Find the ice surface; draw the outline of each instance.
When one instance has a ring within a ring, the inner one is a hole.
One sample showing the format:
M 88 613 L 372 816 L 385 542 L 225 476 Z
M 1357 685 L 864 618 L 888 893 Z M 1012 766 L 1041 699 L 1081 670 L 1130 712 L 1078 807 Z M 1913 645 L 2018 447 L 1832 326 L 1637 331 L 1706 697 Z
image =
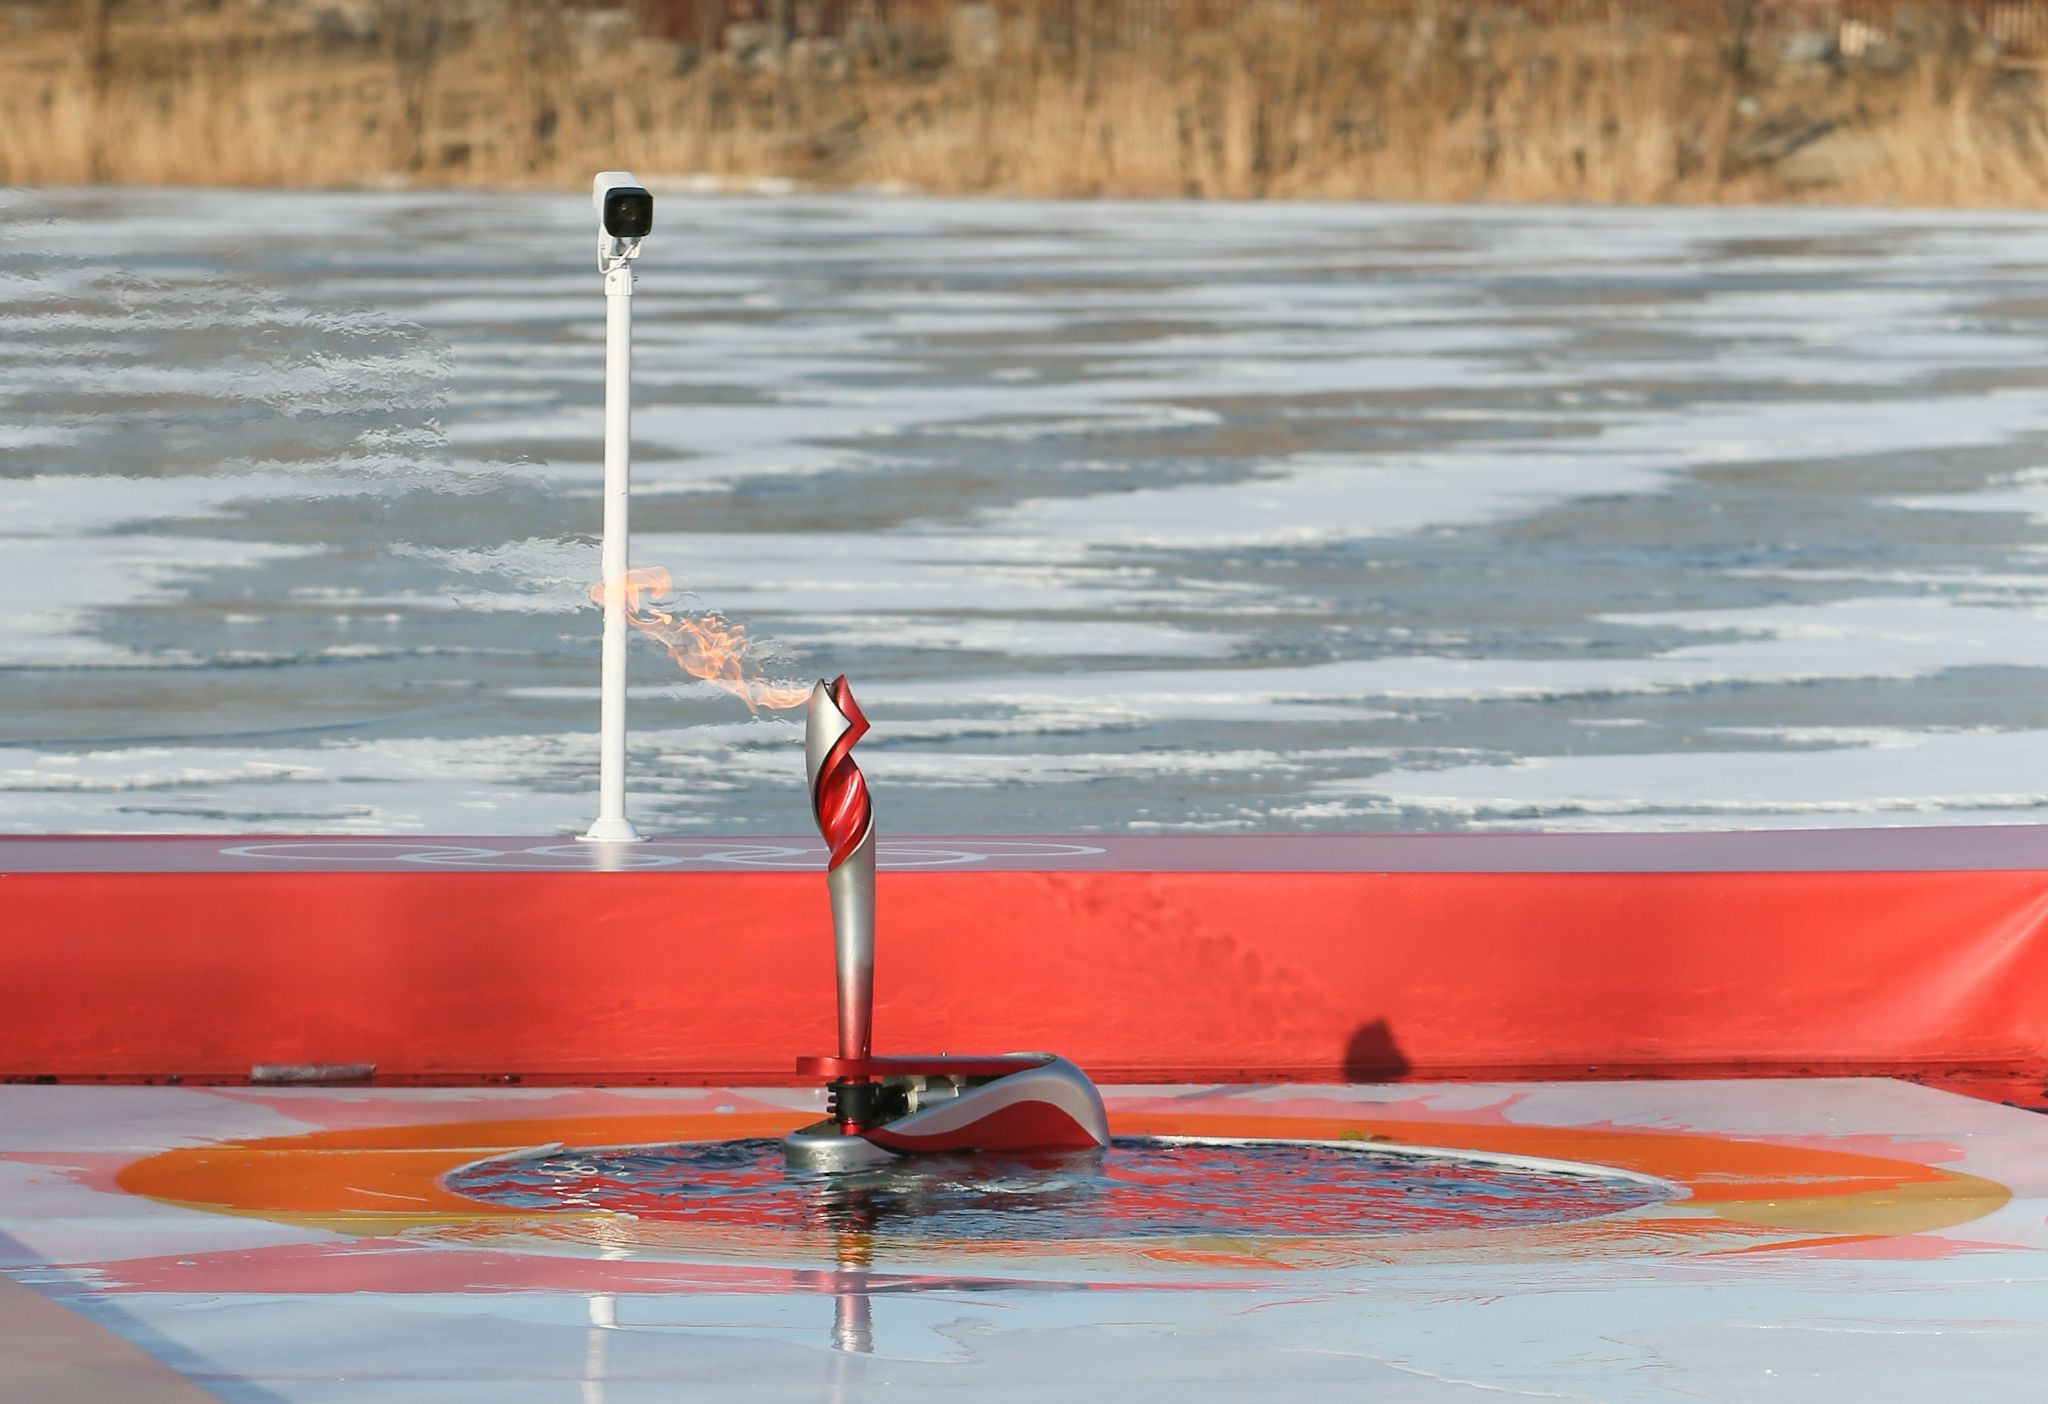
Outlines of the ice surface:
M 231 1151 L 197 1158 L 180 1171 L 195 1200 L 162 1203 L 123 1191 L 107 1171 L 155 1151 L 330 1129 L 483 1124 L 485 1146 L 508 1124 L 573 1136 L 581 1116 L 633 1114 L 698 1125 L 710 1105 L 773 1107 L 789 1090 L 0 1088 L 0 1298 L 27 1316 L 32 1287 L 106 1330 L 29 1342 L 16 1330 L 7 1363 L 59 1359 L 118 1392 L 135 1367 L 112 1343 L 129 1340 L 227 1400 L 644 1404 L 706 1394 L 765 1400 L 1246 1400 L 1290 1394 L 1341 1401 L 1594 1400 L 1623 1404 L 1917 1402 L 1959 1388 L 1986 1404 L 2038 1399 L 2044 1327 L 2043 1120 L 2018 1110 L 1882 1080 L 1189 1088 L 1105 1088 L 1111 1116 L 1259 1116 L 1283 1136 L 1291 1121 L 1389 1115 L 1451 1145 L 1473 1122 L 1533 1154 L 1570 1158 L 1634 1133 L 1676 1134 L 1709 1166 L 1734 1142 L 1741 1158 L 1699 1175 L 1723 1194 L 1621 1214 L 1578 1236 L 1500 1225 L 1454 1237 L 1372 1240 L 1373 1249 L 1246 1235 L 1068 1242 L 1046 1253 L 1021 1234 L 995 1252 L 842 1229 L 834 1244 L 735 1213 L 669 1240 L 646 1220 L 401 1222 L 265 1210 L 280 1174 L 237 1178 Z M 1770 1210 L 1829 1231 L 1759 1225 L 1725 1202 L 1764 1165 L 1848 1153 L 1859 1178 L 1889 1159 L 1914 1195 L 1869 1189 L 1836 1161 L 1807 1159 Z M 1931 1227 L 1860 1234 L 1836 1230 L 1901 1203 L 1950 1205 Z M 387 1194 L 431 1175 L 384 1151 L 374 1173 Z M 1991 1179 L 1987 1195 L 1949 1174 Z M 272 1148 L 270 1158 L 334 1153 Z
M 636 563 L 668 566 L 694 606 L 746 623 L 777 677 L 851 674 L 877 725 L 861 757 L 904 831 L 1664 826 L 2040 819 L 2048 794 L 2033 761 L 2048 730 L 2048 397 L 2042 393 L 2048 222 L 2038 215 L 1852 211 L 1616 211 L 667 197 L 636 300 Z M 591 812 L 602 313 L 580 197 L 109 191 L 0 196 L 0 829 L 569 830 Z M 635 812 L 651 829 L 801 831 L 796 729 L 680 677 L 651 649 L 634 657 Z

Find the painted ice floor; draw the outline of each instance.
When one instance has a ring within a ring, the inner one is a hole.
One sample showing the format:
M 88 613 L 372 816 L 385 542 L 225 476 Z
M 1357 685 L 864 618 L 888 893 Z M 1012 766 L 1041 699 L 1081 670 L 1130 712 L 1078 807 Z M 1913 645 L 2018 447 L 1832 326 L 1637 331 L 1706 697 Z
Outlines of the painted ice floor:
M 862 752 L 896 832 L 1286 831 L 1516 826 L 1631 828 L 2038 819 L 2048 800 L 2048 394 L 2048 217 L 1980 213 L 1533 209 L 664 197 L 638 296 L 637 555 L 779 645 L 786 676 L 853 675 L 878 728 Z M 0 191 L 0 829 L 547 833 L 581 829 L 591 807 L 601 303 L 581 196 Z M 635 787 L 646 826 L 666 832 L 808 832 L 794 728 L 677 676 L 652 647 L 636 652 Z
M 812 1095 L 793 1090 L 383 1090 L 0 1087 L 0 1393 L 8 1397 L 344 1401 L 624 1404 L 702 1397 L 784 1400 L 1245 1400 L 1298 1392 L 1329 1400 L 1455 1401 L 1494 1396 L 1597 1401 L 2036 1401 L 2048 1348 L 2048 1118 L 1905 1083 L 1873 1080 L 1110 1089 L 1118 1134 L 1286 1137 L 1601 1165 L 1657 1187 L 1607 1216 L 1457 1224 L 1425 1219 L 1350 1233 L 1326 1202 L 1301 1232 L 1150 1225 L 1143 1235 L 936 1238 L 879 1218 L 697 1218 L 485 1203 L 447 1190 L 451 1171 L 523 1148 L 763 1137 L 811 1115 Z M 83 1371 L 105 1394 L 59 1394 L 55 1382 Z

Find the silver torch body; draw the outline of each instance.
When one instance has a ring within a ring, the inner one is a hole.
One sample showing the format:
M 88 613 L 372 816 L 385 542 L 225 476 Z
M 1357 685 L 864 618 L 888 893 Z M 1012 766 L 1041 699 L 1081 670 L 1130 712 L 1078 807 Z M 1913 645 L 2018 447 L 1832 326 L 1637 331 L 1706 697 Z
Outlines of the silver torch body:
M 814 818 L 831 851 L 828 886 L 834 931 L 837 984 L 839 1058 L 851 1061 L 867 1060 L 871 1055 L 875 941 L 875 828 L 872 804 L 863 776 L 851 759 L 851 749 L 868 728 L 843 675 L 832 683 L 819 682 L 809 698 L 806 731 L 806 759 Z

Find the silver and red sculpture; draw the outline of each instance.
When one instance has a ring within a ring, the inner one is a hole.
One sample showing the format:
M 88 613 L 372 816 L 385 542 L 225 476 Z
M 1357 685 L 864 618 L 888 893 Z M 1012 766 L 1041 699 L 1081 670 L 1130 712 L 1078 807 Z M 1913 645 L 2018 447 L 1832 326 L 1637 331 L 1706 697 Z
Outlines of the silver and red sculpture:
M 1109 1139 L 1102 1098 L 1076 1066 L 1052 1054 L 873 1056 L 871 1045 L 875 950 L 875 826 L 871 796 L 850 752 L 869 728 L 843 675 L 829 684 L 819 681 L 809 701 L 805 748 L 813 814 L 828 847 L 828 886 L 834 930 L 838 1001 L 839 1054 L 798 1058 L 798 1074 L 823 1078 L 828 1086 L 828 1118 L 785 1137 L 786 1158 L 796 1168 L 824 1172 L 864 1169 L 916 1154 L 1069 1152 L 1104 1147 Z

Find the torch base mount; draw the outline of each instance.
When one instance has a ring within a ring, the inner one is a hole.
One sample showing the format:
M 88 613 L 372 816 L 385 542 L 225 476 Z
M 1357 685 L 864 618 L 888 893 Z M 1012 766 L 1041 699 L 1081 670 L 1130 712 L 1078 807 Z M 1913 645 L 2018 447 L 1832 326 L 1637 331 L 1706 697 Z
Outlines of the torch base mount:
M 929 1077 L 990 1079 L 1043 1066 L 1057 1059 L 1051 1054 L 1023 1053 L 1002 1055 L 968 1055 L 946 1054 L 885 1056 L 854 1059 L 828 1056 L 800 1056 L 796 1061 L 796 1072 L 801 1076 L 851 1082 L 894 1078 Z
M 899 1159 L 895 1154 L 857 1135 L 845 1133 L 837 1121 L 829 1119 L 804 1128 L 785 1137 L 782 1143 L 787 1169 L 810 1174 L 838 1174 L 878 1168 Z
M 786 1136 L 783 1145 L 789 1167 L 815 1174 L 870 1169 L 903 1156 L 981 1152 L 1078 1152 L 1106 1147 L 1110 1138 L 1100 1094 L 1076 1066 L 1051 1054 L 1015 1054 L 984 1057 L 948 1056 L 848 1059 L 817 1057 L 799 1060 L 800 1073 L 831 1076 L 831 1116 Z

